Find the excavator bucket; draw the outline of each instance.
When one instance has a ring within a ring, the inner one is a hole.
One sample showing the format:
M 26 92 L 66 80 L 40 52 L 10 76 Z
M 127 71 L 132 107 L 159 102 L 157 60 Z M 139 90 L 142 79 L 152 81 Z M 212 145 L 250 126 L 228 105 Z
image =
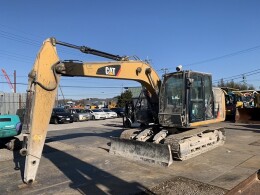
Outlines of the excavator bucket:
M 260 192 L 260 169 L 259 171 L 255 173 L 249 177 L 245 180 L 240 183 L 228 192 L 227 195 L 258 195 Z
M 162 166 L 170 166 L 172 163 L 172 155 L 171 150 L 169 145 L 163 144 L 157 144 L 149 142 L 144 142 L 138 141 L 119 138 L 111 137 L 111 145 L 109 153 L 112 154 L 125 157 L 130 159 L 148 162 L 154 164 L 158 164 Z
M 260 124 L 260 108 L 238 108 L 236 114 L 236 119 L 235 119 L 237 123 L 245 123 Z

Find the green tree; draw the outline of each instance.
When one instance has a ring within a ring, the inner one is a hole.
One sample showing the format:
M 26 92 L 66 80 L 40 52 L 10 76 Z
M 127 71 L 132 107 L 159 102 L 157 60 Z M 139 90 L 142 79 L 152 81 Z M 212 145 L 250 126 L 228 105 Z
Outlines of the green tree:
M 251 84 L 248 86 L 248 90 L 256 90 L 254 86 Z
M 126 92 L 121 93 L 121 95 L 117 96 L 118 101 L 117 102 L 117 106 L 120 107 L 125 107 L 126 102 L 128 102 L 132 100 L 132 92 L 128 90 L 124 91 Z
M 234 80 L 229 81 L 225 82 L 224 81 L 222 78 L 219 83 L 218 81 L 218 87 L 227 87 L 236 89 L 241 90 L 255 90 L 254 86 L 250 84 L 250 85 L 243 82 L 234 82 Z

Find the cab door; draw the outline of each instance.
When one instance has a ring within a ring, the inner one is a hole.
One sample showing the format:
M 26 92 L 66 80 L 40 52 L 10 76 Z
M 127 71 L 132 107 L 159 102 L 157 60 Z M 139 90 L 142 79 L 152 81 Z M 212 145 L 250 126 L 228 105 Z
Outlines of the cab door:
M 193 72 L 190 72 L 190 77 L 193 81 L 191 86 L 189 96 L 190 104 L 188 103 L 189 107 L 189 111 L 190 115 L 189 120 L 190 122 L 194 122 L 208 120 L 213 118 L 213 97 L 212 86 L 211 75 Z

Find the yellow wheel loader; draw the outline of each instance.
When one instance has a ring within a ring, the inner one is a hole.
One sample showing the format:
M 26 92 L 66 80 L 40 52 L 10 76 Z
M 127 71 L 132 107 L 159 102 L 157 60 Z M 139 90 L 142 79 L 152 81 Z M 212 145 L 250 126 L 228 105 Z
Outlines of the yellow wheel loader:
M 243 103 L 243 107 L 237 108 L 236 117 L 236 122 L 240 123 L 259 124 L 260 122 L 260 91 L 248 90 L 240 91 L 241 95 L 244 100 Z
M 146 61 L 136 60 L 132 60 L 125 56 L 114 55 L 84 46 L 78 46 L 58 41 L 54 38 L 50 38 L 45 40 L 38 54 L 33 68 L 29 74 L 29 81 L 27 93 L 27 107 L 26 118 L 27 124 L 23 125 L 28 129 L 23 129 L 24 135 L 24 147 L 21 153 L 26 156 L 24 179 L 25 183 L 32 183 L 35 179 L 46 137 L 48 125 L 57 92 L 58 87 L 61 76 L 87 77 L 131 80 L 139 82 L 145 90 L 145 96 L 148 103 L 150 115 L 143 114 L 144 119 L 140 120 L 143 124 L 141 129 L 132 129 L 124 131 L 119 138 L 115 137 L 111 138 L 111 144 L 110 153 L 123 156 L 129 158 L 153 163 L 168 166 L 172 163 L 173 159 L 184 160 L 198 155 L 219 146 L 223 144 L 225 140 L 225 134 L 224 129 L 215 125 L 211 125 L 225 120 L 225 97 L 223 91 L 219 88 L 212 88 L 212 75 L 204 73 L 191 71 L 183 71 L 179 66 L 176 72 L 165 74 L 161 80 L 157 73 Z M 85 62 L 60 60 L 57 54 L 56 45 L 60 45 L 79 50 L 84 53 L 104 57 L 111 60 L 106 62 Z M 148 124 L 144 121 L 150 121 Z

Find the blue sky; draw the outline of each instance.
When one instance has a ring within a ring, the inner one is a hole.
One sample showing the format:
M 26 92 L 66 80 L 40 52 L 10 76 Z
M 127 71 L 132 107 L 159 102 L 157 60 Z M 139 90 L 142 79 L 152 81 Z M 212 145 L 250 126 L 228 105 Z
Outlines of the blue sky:
M 46 38 L 54 36 L 59 40 L 77 45 L 84 45 L 113 54 L 132 56 L 137 55 L 141 60 L 149 59 L 155 70 L 162 74 L 161 68 L 167 68 L 170 72 L 175 71 L 175 67 L 180 64 L 186 69 L 212 73 L 214 82 L 222 78 L 228 78 L 239 75 L 235 81 L 242 82 L 242 74 L 246 73 L 246 81 L 259 89 L 260 81 L 260 0 L 220 0 L 216 1 L 210 0 L 184 0 L 180 1 L 172 0 L 159 1 L 139 0 L 126 1 L 114 0 L 98 0 L 94 1 L 86 0 L 69 1 L 69 0 L 17 1 L 2 1 L 0 8 L 0 68 L 5 69 L 12 81 L 14 69 L 17 73 L 17 82 L 22 84 L 17 85 L 17 92 L 25 92 L 28 74 L 33 65 L 37 53 L 42 43 Z M 86 88 L 70 87 L 61 87 L 66 98 L 74 98 L 72 99 L 95 97 L 103 98 L 116 96 L 122 91 L 122 87 L 139 85 L 138 83 L 129 81 L 86 78 L 62 78 L 60 86 L 82 86 Z M 77 59 L 87 61 L 99 61 L 104 59 L 89 55 L 84 55 L 79 52 L 58 47 L 58 52 L 61 59 Z M 0 71 L 0 91 L 11 92 L 2 74 Z M 88 88 L 94 86 L 98 89 Z M 116 87 L 111 89 L 105 87 Z

